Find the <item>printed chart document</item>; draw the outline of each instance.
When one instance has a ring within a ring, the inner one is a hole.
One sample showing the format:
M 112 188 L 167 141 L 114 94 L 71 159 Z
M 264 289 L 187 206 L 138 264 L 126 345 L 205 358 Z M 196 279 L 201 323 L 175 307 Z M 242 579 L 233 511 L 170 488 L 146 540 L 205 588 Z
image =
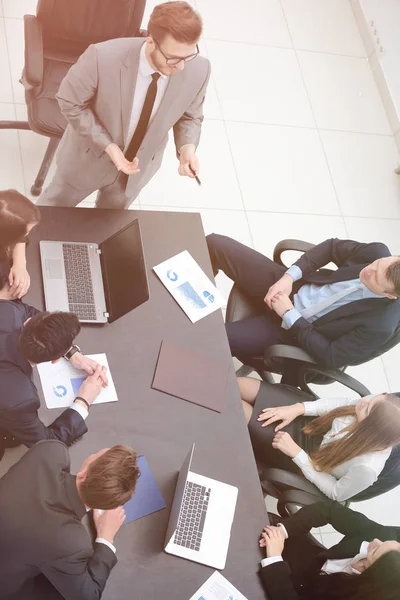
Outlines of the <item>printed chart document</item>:
M 226 305 L 226 302 L 220 293 L 193 258 L 187 250 L 182 252 L 158 265 L 153 268 L 155 272 L 165 286 L 193 323 Z
M 78 391 L 82 383 L 88 375 L 84 371 L 75 369 L 69 361 L 63 359 L 54 364 L 50 362 L 40 363 L 37 367 L 47 408 L 65 408 L 71 406 L 75 397 L 78 395 Z M 106 353 L 86 355 L 107 368 L 108 383 L 108 387 L 102 389 L 94 404 L 110 402 L 114 402 L 118 400 L 114 384 L 109 368 Z
M 190 599 L 191 600 L 247 600 L 230 582 L 217 571 L 215 571 L 210 577 Z

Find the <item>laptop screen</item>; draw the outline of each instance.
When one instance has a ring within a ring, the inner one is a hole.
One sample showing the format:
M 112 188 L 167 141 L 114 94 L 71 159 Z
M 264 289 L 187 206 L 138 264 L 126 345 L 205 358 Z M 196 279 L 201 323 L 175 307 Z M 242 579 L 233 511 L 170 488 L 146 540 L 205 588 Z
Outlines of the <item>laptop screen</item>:
M 194 451 L 195 443 L 193 443 L 192 447 L 185 459 L 180 470 L 178 477 L 172 506 L 164 545 L 167 546 L 175 532 L 178 522 L 186 483 L 190 469 Z
M 110 323 L 123 316 L 149 299 L 149 291 L 139 221 L 137 219 L 100 244 L 101 254 L 101 262 L 107 309 Z

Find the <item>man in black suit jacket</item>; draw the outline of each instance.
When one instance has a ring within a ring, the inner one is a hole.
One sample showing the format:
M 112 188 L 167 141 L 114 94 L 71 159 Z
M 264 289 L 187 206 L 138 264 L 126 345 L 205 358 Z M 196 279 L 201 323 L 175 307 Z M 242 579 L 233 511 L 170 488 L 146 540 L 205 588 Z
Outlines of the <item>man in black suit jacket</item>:
M 283 528 L 268 527 L 264 530 L 260 544 L 263 548 L 267 545 L 267 558 L 262 561 L 261 577 L 267 592 L 269 600 L 297 600 L 302 596 L 299 592 L 301 585 L 312 582 L 313 578 L 322 570 L 326 572 L 362 572 L 386 552 L 395 551 L 400 552 L 400 527 L 384 526 L 369 519 L 365 516 L 334 501 L 330 500 L 313 504 L 300 510 L 292 516 L 281 520 L 280 524 Z M 321 527 L 329 523 L 335 530 L 344 535 L 343 539 L 337 544 L 329 549 L 324 548 L 308 535 L 312 527 Z M 271 538 L 270 551 L 268 551 L 269 538 Z M 282 537 L 279 552 L 279 537 Z
M 100 598 L 111 570 L 117 561 L 113 543 L 115 535 L 126 517 L 122 506 L 132 497 L 139 474 L 136 452 L 126 446 L 115 446 L 92 455 L 83 463 L 78 474 L 74 477 L 70 472 L 70 459 L 67 447 L 60 440 L 41 441 L 31 448 L 18 463 L 14 465 L 0 481 L 0 600 L 45 600 L 56 598 L 68 600 L 96 600 Z M 97 509 L 93 514 L 97 535 L 94 546 L 81 520 L 89 508 L 107 510 L 101 515 Z
M 395 343 L 390 341 L 400 322 L 400 257 L 391 256 L 389 249 L 382 243 L 361 243 L 349 240 L 328 239 L 309 250 L 288 270 L 259 253 L 225 236 L 213 234 L 206 237 L 215 275 L 221 270 L 238 285 L 242 292 L 251 298 L 260 315 L 226 325 L 232 355 L 241 358 L 262 356 L 267 347 L 274 344 L 286 344 L 299 346 L 308 352 L 322 365 L 337 368 L 347 365 L 363 363 L 389 349 Z M 322 268 L 330 262 L 335 263 L 339 268 L 334 271 Z
M 14 300 L 8 284 L 9 265 L 4 260 L 0 265 L 0 460 L 4 453 L 4 448 L 19 442 L 29 447 L 39 441 L 45 439 L 58 439 L 69 445 L 88 431 L 84 420 L 88 417 L 88 408 L 98 396 L 102 386 L 107 384 L 105 369 L 81 354 L 79 347 L 73 344 L 74 339 L 81 329 L 76 315 L 69 313 L 43 313 L 19 300 Z M 44 426 L 37 413 L 41 403 L 35 386 L 31 379 L 33 365 L 41 362 L 63 360 L 63 355 L 67 357 L 75 367 L 86 371 L 90 375 L 83 383 L 72 408 L 67 409 L 48 426 Z

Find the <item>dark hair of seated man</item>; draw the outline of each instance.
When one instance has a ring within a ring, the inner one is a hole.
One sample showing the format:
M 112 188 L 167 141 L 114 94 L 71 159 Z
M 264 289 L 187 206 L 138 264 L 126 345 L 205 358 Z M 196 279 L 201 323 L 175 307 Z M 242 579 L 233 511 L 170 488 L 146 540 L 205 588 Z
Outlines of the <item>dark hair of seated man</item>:
M 95 509 L 110 510 L 123 505 L 130 499 L 135 489 L 137 480 L 140 474 L 136 452 L 128 446 L 118 445 L 111 448 L 103 450 L 89 457 L 83 464 L 77 476 L 77 485 L 80 497 L 86 507 Z
M 35 364 L 58 359 L 64 355 L 71 347 L 75 338 L 80 331 L 81 326 L 77 317 L 74 313 L 64 312 L 43 312 L 31 318 L 25 325 L 19 337 L 19 350 L 30 363 Z

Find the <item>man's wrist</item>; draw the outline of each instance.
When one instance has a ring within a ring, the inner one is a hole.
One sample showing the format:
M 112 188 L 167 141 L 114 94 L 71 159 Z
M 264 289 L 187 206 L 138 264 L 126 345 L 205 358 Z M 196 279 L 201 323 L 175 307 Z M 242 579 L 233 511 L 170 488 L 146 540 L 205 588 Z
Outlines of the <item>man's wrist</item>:
M 178 153 L 181 154 L 185 151 L 189 149 L 191 149 L 194 153 L 196 149 L 196 148 L 194 144 L 185 144 L 179 149 Z
M 75 344 L 74 343 L 64 355 L 64 358 L 69 361 L 70 361 L 73 356 L 78 353 L 81 354 L 81 350 L 79 346 Z
M 89 412 L 90 406 L 89 402 L 82 397 L 80 396 L 78 396 L 74 399 L 74 403 L 76 403 L 82 406 Z
M 102 539 L 113 545 L 114 545 L 114 536 L 110 535 L 108 535 L 105 533 L 101 531 L 101 529 L 97 531 L 97 537 Z

